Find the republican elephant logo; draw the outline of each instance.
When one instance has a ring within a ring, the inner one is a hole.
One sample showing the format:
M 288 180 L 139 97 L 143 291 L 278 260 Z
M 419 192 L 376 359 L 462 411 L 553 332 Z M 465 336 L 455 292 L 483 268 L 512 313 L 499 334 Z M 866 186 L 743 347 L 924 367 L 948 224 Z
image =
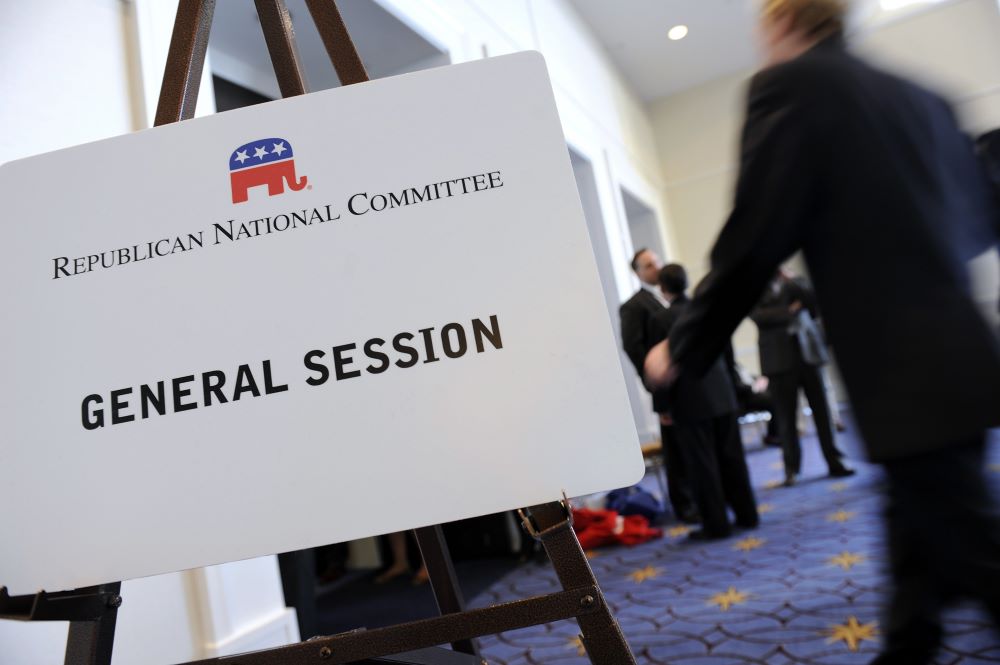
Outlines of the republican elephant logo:
M 292 147 L 288 141 L 278 138 L 269 138 L 255 141 L 242 145 L 233 152 L 229 161 L 233 204 L 248 201 L 248 190 L 254 187 L 267 185 L 268 197 L 284 193 L 286 184 L 293 191 L 300 191 L 307 186 L 307 177 L 296 178 Z

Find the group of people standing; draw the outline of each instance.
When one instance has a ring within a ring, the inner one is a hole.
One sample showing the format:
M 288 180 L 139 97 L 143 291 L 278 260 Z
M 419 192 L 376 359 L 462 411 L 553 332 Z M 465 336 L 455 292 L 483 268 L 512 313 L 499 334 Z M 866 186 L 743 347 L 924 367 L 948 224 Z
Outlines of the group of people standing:
M 759 521 L 740 431 L 738 416 L 752 408 L 771 411 L 773 427 L 769 431 L 783 449 L 786 487 L 794 484 L 801 471 L 802 457 L 797 418 L 799 389 L 803 390 L 812 410 L 820 445 L 831 478 L 853 475 L 835 442 L 834 423 L 827 401 L 821 369 L 830 359 L 815 317 L 815 300 L 806 284 L 780 270 L 750 315 L 760 329 L 759 342 L 762 373 L 767 377 L 768 392 L 756 391 L 742 379 L 730 343 L 702 376 L 682 376 L 669 387 L 650 388 L 654 409 L 659 416 L 669 498 L 675 516 L 682 521 L 702 525 L 689 536 L 694 539 L 715 539 L 729 536 L 734 528 L 753 529 Z M 623 348 L 641 377 L 649 350 L 667 338 L 689 304 L 687 275 L 683 266 L 675 263 L 663 266 L 655 252 L 643 248 L 633 257 L 632 266 L 643 287 L 620 308 Z M 732 510 L 736 523 L 729 522 L 728 509 Z

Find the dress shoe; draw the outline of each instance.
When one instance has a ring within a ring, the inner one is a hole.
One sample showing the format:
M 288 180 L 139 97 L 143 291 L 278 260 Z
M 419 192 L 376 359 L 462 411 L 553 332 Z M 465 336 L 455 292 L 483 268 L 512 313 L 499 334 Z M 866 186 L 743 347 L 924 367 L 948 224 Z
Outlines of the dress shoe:
M 679 516 L 679 520 L 685 524 L 696 525 L 701 523 L 701 517 L 697 510 L 690 509 L 692 510 L 683 511 Z
M 850 467 L 845 466 L 841 466 L 830 470 L 829 476 L 833 478 L 843 478 L 852 476 L 856 474 L 856 470 Z
M 797 482 L 798 474 L 792 473 L 788 473 L 790 474 L 786 474 L 785 481 L 781 484 L 785 487 L 793 487 Z
M 718 532 L 708 531 L 704 529 L 699 529 L 693 531 L 688 534 L 687 538 L 689 541 L 702 542 L 725 539 L 730 536 L 732 532 Z

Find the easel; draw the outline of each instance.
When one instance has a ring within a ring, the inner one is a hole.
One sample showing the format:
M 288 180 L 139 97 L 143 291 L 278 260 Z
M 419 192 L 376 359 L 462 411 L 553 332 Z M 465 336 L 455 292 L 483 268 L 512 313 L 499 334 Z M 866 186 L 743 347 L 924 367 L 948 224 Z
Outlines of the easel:
M 593 665 L 634 665 L 634 658 L 607 604 L 573 530 L 569 503 L 565 500 L 541 505 L 519 511 L 526 531 L 544 545 L 564 591 L 476 610 L 466 610 L 440 525 L 417 529 L 415 533 L 441 616 L 368 631 L 359 630 L 235 657 L 212 658 L 187 664 L 289 665 L 321 661 L 330 665 L 352 663 L 397 663 L 401 665 L 479 665 L 483 662 L 473 638 L 568 619 L 578 620 L 583 645 Z M 27 621 L 70 621 L 65 665 L 110 665 L 117 613 L 122 601 L 119 582 L 65 592 L 12 597 L 0 586 L 0 618 Z M 155 119 L 156 126 L 193 118 L 216 0 L 180 0 Z M 291 21 L 283 0 L 254 0 L 282 96 L 286 97 L 307 93 L 299 62 Z M 367 74 L 334 0 L 305 0 L 342 85 L 368 81 Z M 450 643 L 453 650 L 435 648 Z

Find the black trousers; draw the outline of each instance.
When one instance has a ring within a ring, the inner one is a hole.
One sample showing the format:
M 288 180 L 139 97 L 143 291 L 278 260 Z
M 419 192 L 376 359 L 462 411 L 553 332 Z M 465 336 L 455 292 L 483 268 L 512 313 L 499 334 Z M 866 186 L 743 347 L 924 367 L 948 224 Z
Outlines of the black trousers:
M 694 499 L 700 513 L 703 527 L 706 533 L 713 536 L 729 535 L 731 528 L 726 509 L 728 504 L 733 510 L 738 525 L 750 527 L 757 526 L 759 519 L 756 503 L 745 458 L 736 413 L 693 423 L 675 423 L 674 428 L 690 477 Z
M 964 599 L 980 601 L 991 614 L 995 625 L 1000 629 L 1000 518 L 985 477 L 985 433 L 934 453 L 885 463 L 889 486 L 887 514 L 890 562 L 894 589 L 884 630 L 886 650 L 874 663 L 881 665 L 923 665 L 931 662 L 942 637 L 940 611 L 950 601 Z
M 841 461 L 843 454 L 835 445 L 834 427 L 825 394 L 825 389 L 819 367 L 806 364 L 800 360 L 794 370 L 769 375 L 769 387 L 774 399 L 775 414 L 778 422 L 778 435 L 781 439 L 786 474 L 797 474 L 801 472 L 801 447 L 797 424 L 798 389 L 802 388 L 812 411 L 822 452 L 830 471 L 840 469 L 843 465 Z
M 695 514 L 695 509 L 687 466 L 681 453 L 679 443 L 673 426 L 661 424 L 661 441 L 667 480 L 667 484 L 669 499 L 675 517 L 680 520 L 686 520 Z

